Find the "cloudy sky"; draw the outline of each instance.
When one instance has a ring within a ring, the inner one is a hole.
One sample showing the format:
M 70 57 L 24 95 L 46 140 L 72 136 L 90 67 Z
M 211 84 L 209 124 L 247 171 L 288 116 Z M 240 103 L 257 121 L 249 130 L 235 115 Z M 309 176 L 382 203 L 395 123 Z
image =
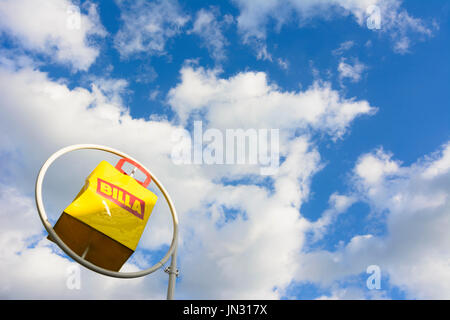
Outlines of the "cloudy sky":
M 180 222 L 179 270 L 176 299 L 450 299 L 450 76 L 450 1 L 407 0 L 235 0 L 212 2 L 171 0 L 151 1 L 0 0 L 0 228 L 0 298 L 164 299 L 168 276 L 161 270 L 145 278 L 130 280 L 111 279 L 80 268 L 79 287 L 69 283 L 78 266 L 47 239 L 34 205 L 34 183 L 41 164 L 57 149 L 76 143 L 95 143 L 117 148 L 139 159 L 166 185 L 178 211 Z M 174 147 L 190 146 L 178 138 L 180 132 L 194 133 L 194 121 L 202 121 L 203 128 L 223 133 L 230 129 L 278 130 L 279 152 L 277 171 L 261 175 L 261 164 L 180 164 L 173 160 Z M 112 156 L 95 151 L 79 151 L 61 158 L 49 171 L 44 186 L 44 199 L 50 220 L 54 223 L 82 186 L 85 179 L 100 160 L 118 161 Z M 171 242 L 171 223 L 167 207 L 161 196 L 135 253 L 122 270 L 140 270 L 160 260 Z M 374 288 L 366 284 L 374 269 L 380 271 L 380 286 Z

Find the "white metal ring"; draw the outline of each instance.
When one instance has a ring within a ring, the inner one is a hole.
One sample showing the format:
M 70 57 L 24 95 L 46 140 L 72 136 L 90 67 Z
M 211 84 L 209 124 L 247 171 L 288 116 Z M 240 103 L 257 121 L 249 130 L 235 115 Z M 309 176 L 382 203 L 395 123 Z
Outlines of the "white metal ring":
M 91 144 L 79 144 L 66 147 L 54 153 L 43 165 L 37 177 L 35 189 L 35 199 L 39 215 L 44 226 L 50 236 L 63 251 L 73 259 L 85 267 L 91 270 L 107 276 L 119 278 L 135 278 L 147 275 L 161 268 L 167 261 L 176 248 L 178 239 L 178 219 L 174 205 L 168 193 L 161 183 L 148 169 L 133 158 L 122 152 L 112 148 L 104 146 Z M 42 196 L 42 184 L 46 173 L 51 164 L 58 158 L 67 153 L 81 149 L 91 149 L 105 151 L 121 157 L 130 159 L 141 165 L 151 176 L 153 181 L 164 196 L 169 206 L 171 212 L 173 223 L 173 236 L 171 245 L 165 256 L 158 263 L 147 269 L 136 272 L 117 272 L 102 268 L 90 262 L 83 259 L 67 246 L 56 233 L 48 220 L 43 203 Z

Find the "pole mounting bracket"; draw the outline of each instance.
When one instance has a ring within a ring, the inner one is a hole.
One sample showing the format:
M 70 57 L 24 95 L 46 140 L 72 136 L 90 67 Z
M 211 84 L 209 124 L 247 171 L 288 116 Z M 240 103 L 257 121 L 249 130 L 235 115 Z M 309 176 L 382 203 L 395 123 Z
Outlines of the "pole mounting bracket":
M 179 269 L 174 270 L 176 271 L 172 271 L 170 266 L 166 267 L 164 270 L 164 272 L 170 274 L 168 275 L 173 274 L 175 274 L 178 279 L 180 273 L 179 270 Z

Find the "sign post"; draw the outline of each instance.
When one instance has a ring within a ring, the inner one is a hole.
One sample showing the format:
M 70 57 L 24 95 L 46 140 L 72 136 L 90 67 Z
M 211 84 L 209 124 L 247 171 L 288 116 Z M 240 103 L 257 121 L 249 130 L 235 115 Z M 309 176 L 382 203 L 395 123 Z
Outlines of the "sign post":
M 170 266 L 165 270 L 169 275 L 169 279 L 167 297 L 170 300 L 174 298 L 174 291 L 176 279 L 178 275 L 178 270 L 176 265 L 178 234 L 178 219 L 175 207 L 168 193 L 160 181 L 146 168 L 137 161 L 128 155 L 118 150 L 105 146 L 90 144 L 79 144 L 63 148 L 51 155 L 43 165 L 40 170 L 36 181 L 35 190 L 35 197 L 37 209 L 41 220 L 50 237 L 67 255 L 85 267 L 95 272 L 108 276 L 118 278 L 135 278 L 145 276 L 158 270 L 171 258 Z M 88 149 L 104 151 L 111 153 L 124 158 L 130 159 L 141 166 L 145 170 L 150 173 L 153 181 L 163 195 L 169 207 L 171 213 L 173 225 L 173 235 L 171 244 L 166 254 L 161 260 L 151 267 L 147 269 L 135 272 L 117 272 L 100 267 L 86 260 L 81 256 L 76 253 L 64 243 L 55 231 L 48 219 L 43 202 L 42 195 L 42 186 L 45 175 L 48 169 L 53 162 L 64 154 L 81 149 Z

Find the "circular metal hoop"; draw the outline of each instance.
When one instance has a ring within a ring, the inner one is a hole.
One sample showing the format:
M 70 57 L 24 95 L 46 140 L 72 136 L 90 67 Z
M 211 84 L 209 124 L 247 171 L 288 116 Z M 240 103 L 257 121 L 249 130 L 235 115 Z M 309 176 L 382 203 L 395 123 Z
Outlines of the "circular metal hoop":
M 91 144 L 79 144 L 66 147 L 54 153 L 43 165 L 37 177 L 35 188 L 35 198 L 38 211 L 41 220 L 46 230 L 52 238 L 63 251 L 73 259 L 85 267 L 95 272 L 108 276 L 118 278 L 135 278 L 144 276 L 154 272 L 164 265 L 176 249 L 178 238 L 178 219 L 174 205 L 166 190 L 158 179 L 146 168 L 136 160 L 128 155 L 122 152 L 109 147 Z M 91 149 L 105 151 L 121 157 L 130 159 L 141 165 L 151 176 L 153 181 L 164 196 L 169 206 L 171 212 L 173 223 L 173 236 L 171 245 L 165 256 L 158 263 L 147 269 L 136 272 L 116 272 L 102 268 L 82 258 L 67 246 L 56 233 L 48 220 L 46 212 L 43 204 L 42 195 L 42 184 L 46 173 L 51 164 L 58 158 L 67 153 L 82 149 Z

